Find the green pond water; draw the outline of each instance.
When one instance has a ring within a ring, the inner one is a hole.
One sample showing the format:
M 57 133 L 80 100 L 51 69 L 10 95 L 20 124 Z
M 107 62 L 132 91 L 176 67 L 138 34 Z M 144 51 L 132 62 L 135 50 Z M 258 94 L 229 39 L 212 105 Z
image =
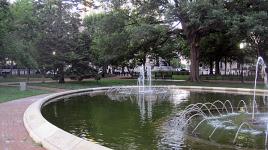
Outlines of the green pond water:
M 244 95 L 217 93 L 182 90 L 176 90 L 171 90 L 170 94 L 166 96 L 148 95 L 136 95 L 117 97 L 110 97 L 102 93 L 93 96 L 87 95 L 65 98 L 61 100 L 47 104 L 42 109 L 42 114 L 49 122 L 70 133 L 85 139 L 92 139 L 102 145 L 115 149 L 135 149 L 139 150 L 162 149 L 199 149 L 203 150 L 224 149 L 234 149 L 231 147 L 225 147 L 221 145 L 188 136 L 182 131 L 171 126 L 170 125 L 170 121 L 181 111 L 190 104 L 202 102 L 212 102 L 216 100 L 230 100 L 233 106 L 237 106 L 240 100 L 245 100 L 249 106 L 249 101 L 254 96 L 250 95 Z M 257 100 L 261 103 L 267 98 L 262 96 L 257 96 Z

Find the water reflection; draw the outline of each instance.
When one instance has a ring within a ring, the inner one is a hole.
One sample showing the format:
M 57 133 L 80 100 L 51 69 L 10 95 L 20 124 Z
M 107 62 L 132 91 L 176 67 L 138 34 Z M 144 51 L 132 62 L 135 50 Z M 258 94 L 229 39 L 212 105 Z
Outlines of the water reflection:
M 169 91 L 164 93 L 160 93 L 156 94 L 152 93 L 141 93 L 131 94 L 119 93 L 112 93 L 110 92 L 105 94 L 112 100 L 117 101 L 124 101 L 128 100 L 128 97 L 133 103 L 137 103 L 139 109 L 141 121 L 144 122 L 146 119 L 151 120 L 153 115 L 153 108 L 155 104 L 160 102 L 163 101 L 167 101 L 171 103 L 174 107 L 178 107 L 176 106 L 181 104 L 181 103 L 186 101 L 190 94 L 190 91 L 186 90 L 173 89 L 169 89 Z
M 115 149 L 204 149 L 218 149 L 208 144 L 202 144 L 189 140 L 176 122 L 176 114 L 184 109 L 189 103 L 210 102 L 212 103 L 216 100 L 225 100 L 229 98 L 231 105 L 243 107 L 245 104 L 239 101 L 243 98 L 248 106 L 251 96 L 247 95 L 240 95 L 216 93 L 198 92 L 193 92 L 186 90 L 170 89 L 168 94 L 163 95 L 157 94 L 138 94 L 126 95 L 122 94 L 106 95 L 102 94 L 92 96 L 88 95 L 73 97 L 66 101 L 64 100 L 51 103 L 43 107 L 42 112 L 43 116 L 49 121 L 55 125 L 73 134 L 86 139 L 93 139 L 103 145 Z M 267 104 L 267 95 L 256 98 L 259 102 Z
M 57 105 L 54 105 L 53 108 L 54 112 L 54 116 L 57 117 L 58 117 L 57 110 Z

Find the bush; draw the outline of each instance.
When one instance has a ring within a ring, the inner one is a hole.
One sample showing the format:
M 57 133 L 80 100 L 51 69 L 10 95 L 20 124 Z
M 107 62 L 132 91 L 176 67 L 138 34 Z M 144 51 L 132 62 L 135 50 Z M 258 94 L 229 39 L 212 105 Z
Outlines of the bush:
M 77 64 L 75 65 L 74 65 L 66 71 L 67 77 L 68 75 L 71 80 L 75 80 L 82 81 L 84 79 L 91 78 L 95 77 L 98 73 L 97 69 L 95 69 L 87 65 L 81 64 Z
M 180 71 L 176 72 L 168 71 L 164 71 L 160 72 L 153 72 L 155 79 L 173 79 L 174 74 L 175 75 L 178 76 L 182 75 L 186 76 L 186 75 L 188 76 L 190 74 L 189 71 Z M 184 78 L 186 78 L 185 76 Z

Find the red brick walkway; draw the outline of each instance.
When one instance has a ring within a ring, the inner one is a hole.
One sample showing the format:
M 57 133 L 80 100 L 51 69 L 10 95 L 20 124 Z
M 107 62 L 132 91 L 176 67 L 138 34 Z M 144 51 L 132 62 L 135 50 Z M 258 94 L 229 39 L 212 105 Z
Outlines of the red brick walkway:
M 0 150 L 41 150 L 45 149 L 43 148 L 39 145 L 33 142 L 25 128 L 23 122 L 23 116 L 24 112 L 30 104 L 39 99 L 46 96 L 47 94 L 43 95 L 42 95 L 25 98 L 7 102 L 5 103 L 0 103 Z

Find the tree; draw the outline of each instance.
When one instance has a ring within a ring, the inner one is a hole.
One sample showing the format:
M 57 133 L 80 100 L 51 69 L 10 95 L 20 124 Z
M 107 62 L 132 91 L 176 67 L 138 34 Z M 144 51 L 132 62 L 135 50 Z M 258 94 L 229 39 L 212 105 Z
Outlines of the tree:
M 88 32 L 86 31 L 84 31 L 79 34 L 78 44 L 77 42 L 78 47 L 76 48 L 75 53 L 73 53 L 69 54 L 66 58 L 68 60 L 68 64 L 70 64 L 67 70 L 66 69 L 66 74 L 72 79 L 76 79 L 80 81 L 81 81 L 85 78 L 96 77 L 97 71 L 94 67 L 95 66 L 89 65 L 93 62 L 90 61 L 92 60 L 91 45 L 90 36 Z
M 13 20 L 12 23 L 14 29 L 10 34 L 10 36 L 12 36 L 14 44 L 17 45 L 16 51 L 15 58 L 17 64 L 23 67 L 30 68 L 35 68 L 37 67 L 37 63 L 34 57 L 36 54 L 36 49 L 35 45 L 37 36 L 36 29 L 36 25 L 37 21 L 33 14 L 33 4 L 31 0 L 19 0 L 12 4 L 10 9 L 11 11 Z
M 9 24 L 8 24 L 10 20 L 9 20 L 11 16 L 9 7 L 9 3 L 5 0 L 1 0 L 3 1 L 0 1 L 0 38 L 2 39 L 0 39 L 1 41 L 4 36 L 8 31 L 9 30 L 8 27 Z M 1 46 L 3 44 L 1 43 L 0 43 Z
M 199 73 L 200 51 L 200 42 L 201 38 L 212 32 L 221 31 L 224 26 L 224 20 L 226 20 L 225 15 L 226 17 L 226 12 L 223 1 L 217 0 L 207 0 L 197 1 L 179 0 L 175 0 L 171 3 L 168 2 L 171 14 L 170 18 L 181 23 L 182 28 L 190 47 L 190 59 L 191 63 L 190 68 L 191 81 L 199 81 Z
M 160 25 L 167 24 L 172 27 L 174 23 L 179 22 L 181 23 L 183 33 L 185 36 L 189 44 L 191 65 L 190 67 L 191 73 L 191 81 L 199 81 L 199 72 L 200 50 L 200 42 L 201 38 L 207 35 L 212 32 L 217 32 L 222 30 L 225 25 L 223 20 L 226 20 L 226 11 L 224 1 L 216 0 L 203 0 L 199 1 L 179 0 L 174 0 L 168 1 L 164 0 L 158 1 L 137 1 L 131 1 L 135 11 L 133 11 L 135 15 L 141 16 L 141 20 L 147 20 L 145 24 L 156 24 Z M 114 1 L 107 1 L 113 4 L 119 4 Z M 125 2 L 124 0 L 119 2 Z M 168 29 L 172 30 L 172 28 Z M 140 22 L 140 20 L 137 21 Z
M 208 64 L 210 67 L 210 74 L 213 74 L 213 64 L 215 61 L 215 73 L 216 75 L 220 75 L 220 68 L 219 63 L 224 59 L 226 66 L 227 60 L 241 60 L 237 57 L 241 58 L 242 51 L 239 47 L 239 43 L 240 39 L 239 38 L 235 38 L 235 36 L 227 33 L 226 29 L 225 32 L 219 32 L 211 33 L 201 39 L 200 44 L 201 56 L 200 54 L 201 60 L 204 64 Z
M 127 27 L 130 43 L 129 52 L 143 62 L 148 55 L 163 56 L 167 58 L 174 56 L 174 52 L 180 52 L 190 57 L 191 63 L 190 69 L 192 81 L 199 81 L 199 62 L 204 61 L 211 62 L 216 61 L 218 63 L 223 57 L 233 59 L 241 60 L 240 56 L 244 56 L 245 53 L 238 48 L 237 44 L 245 39 L 256 43 L 250 45 L 257 47 L 259 55 L 264 55 L 264 48 L 267 43 L 266 24 L 267 26 L 267 2 L 262 0 L 253 1 L 249 0 L 243 1 L 199 0 L 201 1 L 184 0 L 174 0 L 168 1 L 164 0 L 156 1 L 143 1 L 135 0 L 131 1 L 111 0 L 100 0 L 106 9 L 106 13 L 117 10 L 126 9 L 126 13 L 122 13 L 128 16 L 128 21 L 131 25 Z M 184 46 L 184 37 L 188 43 L 188 46 Z M 181 31 L 178 25 L 174 28 L 175 23 L 181 24 Z M 208 56 L 201 55 L 201 52 L 207 52 Z M 236 54 L 236 57 L 226 55 L 227 53 L 232 54 Z M 216 69 L 219 74 L 219 66 L 217 65 Z M 215 42 L 213 45 L 208 42 Z M 227 37 L 232 37 L 229 41 Z M 189 52 L 186 51 L 189 47 Z M 257 22 L 261 22 L 259 25 Z
M 92 61 L 95 66 L 99 66 L 102 67 L 103 71 L 103 76 L 105 75 L 105 71 L 108 65 L 117 63 L 119 61 L 124 61 L 120 59 L 125 57 L 127 52 L 128 52 L 128 34 L 125 29 L 125 27 L 128 22 L 128 18 L 125 17 L 127 16 L 122 15 L 122 12 L 118 10 L 118 11 L 111 12 L 107 14 L 100 14 L 88 16 L 85 20 L 85 25 L 87 28 L 87 30 L 91 36 L 92 45 L 91 46 L 92 56 L 93 54 Z
M 7 51 L 4 47 L 4 43 L 6 42 L 5 38 L 6 36 L 9 32 L 11 30 L 10 25 L 11 19 L 11 15 L 10 11 L 9 4 L 6 0 L 2 0 L 1 2 L 0 0 L 0 55 L 1 53 L 0 58 L 0 63 L 1 61 L 4 65 L 5 60 L 7 56 Z
M 108 10 L 105 14 L 92 16 L 87 19 L 91 21 L 91 23 L 87 23 L 87 27 L 93 31 L 92 27 L 95 29 L 94 34 L 92 34 L 93 39 L 98 39 L 97 41 L 93 40 L 93 47 L 98 49 L 97 52 L 105 51 L 98 56 L 105 56 L 105 54 L 109 54 L 109 58 L 106 58 L 107 64 L 118 64 L 124 67 L 130 59 L 132 62 L 136 62 L 143 65 L 148 57 L 156 59 L 162 54 L 162 58 L 167 58 L 169 59 L 176 54 L 172 52 L 177 50 L 174 43 L 172 48 L 171 44 L 177 41 L 170 37 L 174 35 L 170 30 L 169 26 L 158 20 L 159 13 L 155 11 L 155 6 L 151 6 L 146 2 L 140 2 L 132 1 L 132 7 L 128 7 L 129 1 L 105 0 L 101 1 L 105 8 L 103 9 Z M 102 25 L 104 24 L 108 24 L 111 26 L 103 28 Z M 113 14 L 118 17 L 109 20 L 108 18 L 112 18 Z M 99 22 L 94 24 L 92 26 L 92 22 Z M 110 32 L 105 32 L 107 28 Z M 118 39 L 120 36 L 123 40 Z M 168 50 L 168 52 L 164 52 L 164 50 Z M 112 54 L 108 52 L 114 52 L 116 52 Z M 103 45 L 104 42 L 108 45 Z M 105 37 L 108 35 L 109 39 Z M 109 49 L 109 51 L 105 50 L 103 49 Z M 100 36 L 96 36 L 98 33 Z M 99 45 L 98 48 L 95 46 Z
M 47 64 L 49 66 L 52 64 L 57 69 L 59 77 L 59 83 L 64 83 L 64 67 L 68 65 L 70 56 L 74 56 L 78 46 L 80 21 L 78 11 L 74 11 L 79 2 L 80 1 L 64 0 L 59 0 L 51 1 L 43 0 L 35 1 L 35 13 L 38 18 L 39 23 L 39 27 L 40 37 L 38 41 L 39 55 L 39 63 L 43 66 L 40 68 L 45 68 Z
M 19 0 L 11 4 L 4 3 L 6 2 L 1 0 L 1 8 L 4 11 L 1 11 L 1 16 L 3 17 L 3 21 L 1 18 L 1 29 L 0 44 L 1 58 L 4 62 L 8 60 L 11 61 L 11 69 L 14 64 L 20 67 L 33 68 L 37 67 L 36 61 L 34 57 L 35 53 L 35 30 L 34 32 L 35 26 L 35 19 L 32 13 L 33 6 L 31 0 Z
M 268 1 L 264 0 L 254 0 L 256 1 L 249 0 L 245 0 L 243 1 L 231 1 L 227 4 L 227 8 L 230 14 L 232 22 L 231 20 L 230 25 L 230 32 L 235 33 L 235 34 L 240 36 L 241 38 L 241 42 L 246 42 L 251 44 L 246 46 L 249 46 L 256 51 L 256 56 L 262 56 L 267 63 L 267 51 L 264 50 L 268 47 L 268 16 L 267 12 L 268 8 Z
M 134 56 L 139 59 L 141 63 L 145 65 L 146 59 L 148 57 L 157 58 L 162 51 L 161 50 L 165 49 L 164 44 L 168 41 L 169 37 L 166 33 L 167 33 L 167 28 L 166 30 L 165 26 L 150 24 L 140 24 L 142 25 L 133 26 L 128 29 L 130 37 L 130 46 L 132 55 L 136 55 Z M 173 53 L 171 53 L 165 52 L 166 56 Z

